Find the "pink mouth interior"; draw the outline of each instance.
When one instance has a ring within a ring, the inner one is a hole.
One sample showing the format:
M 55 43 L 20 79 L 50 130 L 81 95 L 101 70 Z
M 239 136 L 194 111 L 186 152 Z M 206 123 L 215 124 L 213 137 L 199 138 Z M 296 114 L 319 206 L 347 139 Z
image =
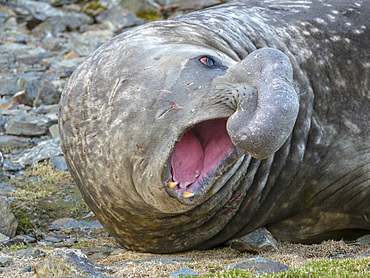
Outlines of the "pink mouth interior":
M 200 123 L 192 129 L 187 131 L 176 145 L 171 160 L 172 180 L 176 182 L 181 189 L 185 189 L 189 192 L 193 192 L 191 185 L 196 183 L 211 174 L 221 164 L 222 160 L 230 156 L 234 149 L 233 144 L 226 130 L 226 125 L 227 119 L 218 119 L 214 120 L 211 120 Z

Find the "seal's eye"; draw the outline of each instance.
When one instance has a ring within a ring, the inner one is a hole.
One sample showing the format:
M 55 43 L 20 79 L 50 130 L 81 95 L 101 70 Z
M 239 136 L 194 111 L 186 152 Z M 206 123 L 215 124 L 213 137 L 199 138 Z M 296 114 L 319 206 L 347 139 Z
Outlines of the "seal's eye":
M 212 58 L 208 56 L 204 56 L 200 57 L 199 61 L 204 65 L 211 67 L 215 66 L 217 65 L 216 61 Z
M 222 63 L 218 58 L 208 55 L 202 55 L 195 58 L 198 61 L 204 66 L 209 69 L 214 70 L 226 70 L 227 68 L 227 66 L 222 65 Z

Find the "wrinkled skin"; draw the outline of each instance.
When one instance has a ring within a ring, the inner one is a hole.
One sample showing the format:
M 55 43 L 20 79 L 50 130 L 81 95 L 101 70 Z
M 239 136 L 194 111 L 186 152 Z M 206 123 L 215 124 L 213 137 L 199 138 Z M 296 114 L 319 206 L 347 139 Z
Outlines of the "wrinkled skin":
M 219 6 L 166 21 L 150 23 L 125 32 L 109 41 L 92 54 L 72 75 L 60 101 L 60 130 L 62 147 L 70 170 L 86 202 L 104 226 L 121 244 L 133 250 L 164 253 L 193 249 L 209 248 L 265 226 L 277 240 L 308 243 L 330 238 L 354 238 L 370 231 L 370 171 L 369 18 L 369 3 L 339 4 L 335 1 L 290 5 L 259 1 L 253 4 L 232 4 Z

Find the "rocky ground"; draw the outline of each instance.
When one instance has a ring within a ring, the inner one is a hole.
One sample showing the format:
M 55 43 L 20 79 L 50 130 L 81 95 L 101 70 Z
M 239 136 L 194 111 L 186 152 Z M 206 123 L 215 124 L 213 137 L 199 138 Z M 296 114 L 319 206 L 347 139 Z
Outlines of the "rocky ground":
M 179 270 L 190 275 L 220 273 L 229 268 L 243 265 L 247 268 L 252 265 L 266 272 L 300 266 L 315 258 L 348 258 L 369 256 L 369 237 L 355 242 L 329 241 L 319 245 L 302 245 L 280 244 L 277 251 L 258 250 L 259 254 L 243 253 L 227 247 L 206 251 L 196 251 L 164 256 L 132 252 L 118 246 L 95 218 L 83 201 L 67 170 L 58 139 L 57 105 L 62 91 L 69 77 L 78 64 L 90 53 L 111 37 L 128 29 L 152 20 L 164 19 L 183 13 L 226 2 L 221 0 L 184 0 L 180 1 L 166 0 L 110 0 L 88 1 L 66 0 L 0 0 L 0 169 L 0 277 L 50 277 L 56 275 L 90 277 L 126 277 L 177 276 Z

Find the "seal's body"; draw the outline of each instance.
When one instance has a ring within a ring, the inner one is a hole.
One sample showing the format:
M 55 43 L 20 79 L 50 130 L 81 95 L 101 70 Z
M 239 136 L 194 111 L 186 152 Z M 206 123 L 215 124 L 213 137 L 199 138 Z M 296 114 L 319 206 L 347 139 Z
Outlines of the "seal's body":
M 369 2 L 343 3 L 324 1 L 316 3 L 285 4 L 278 1 L 257 1 L 222 5 L 169 20 L 146 24 L 128 31 L 110 40 L 87 58 L 72 75 L 60 101 L 60 130 L 62 147 L 70 170 L 86 202 L 101 222 L 120 243 L 134 250 L 154 252 L 173 252 L 197 248 L 209 248 L 230 239 L 242 236 L 260 227 L 266 227 L 278 240 L 309 243 L 329 238 L 354 237 L 370 232 L 370 112 L 369 69 L 370 65 Z

